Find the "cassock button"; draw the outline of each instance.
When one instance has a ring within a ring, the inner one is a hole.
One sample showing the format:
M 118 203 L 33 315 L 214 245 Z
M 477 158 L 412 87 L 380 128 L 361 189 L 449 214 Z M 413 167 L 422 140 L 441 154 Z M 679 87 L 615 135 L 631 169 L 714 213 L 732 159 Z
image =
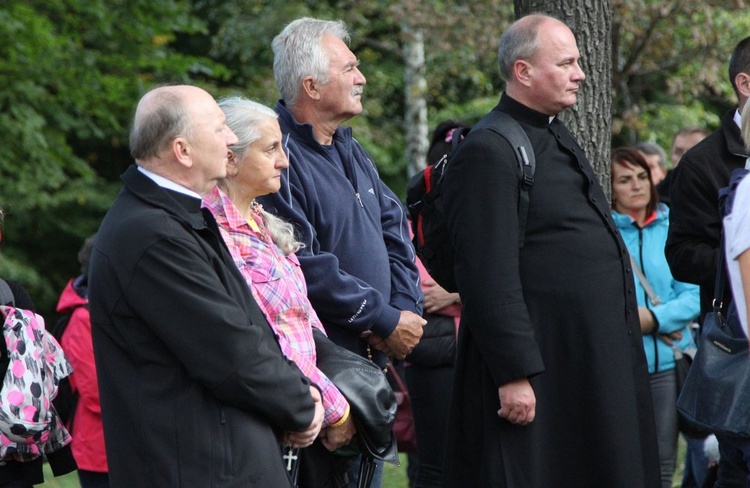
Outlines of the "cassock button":
M 597 201 L 595 197 L 592 197 L 591 200 L 593 203 L 596 203 Z
M 627 266 L 626 271 L 627 273 L 631 273 L 631 269 L 628 267 Z

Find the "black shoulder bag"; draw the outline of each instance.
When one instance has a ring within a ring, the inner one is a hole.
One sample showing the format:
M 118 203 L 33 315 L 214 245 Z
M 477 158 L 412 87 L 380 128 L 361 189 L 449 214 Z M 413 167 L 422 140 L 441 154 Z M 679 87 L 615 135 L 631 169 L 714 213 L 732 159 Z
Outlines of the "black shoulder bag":
M 700 430 L 728 436 L 750 437 L 750 347 L 746 336 L 736 337 L 721 312 L 724 283 L 724 239 L 722 234 L 716 278 L 713 308 L 704 318 L 697 352 L 677 402 L 678 411 L 685 419 Z M 738 320 L 735 305 L 730 303 L 729 320 Z

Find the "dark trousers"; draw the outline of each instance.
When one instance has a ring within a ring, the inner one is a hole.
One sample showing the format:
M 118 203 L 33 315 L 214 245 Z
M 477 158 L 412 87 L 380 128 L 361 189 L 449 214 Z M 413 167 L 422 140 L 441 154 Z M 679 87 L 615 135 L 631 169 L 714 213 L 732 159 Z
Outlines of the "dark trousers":
M 720 459 L 718 477 L 715 488 L 750 488 L 750 438 L 744 438 L 720 436 L 716 435 L 719 442 Z
M 110 488 L 108 473 L 104 473 L 82 470 L 78 469 L 79 480 L 82 488 Z
M 683 436 L 686 442 L 686 448 L 683 478 L 681 488 L 703 488 L 711 475 L 709 467 L 709 460 L 704 451 L 704 447 L 705 439 L 699 439 Z M 713 486 L 712 481 L 710 486 Z
M 432 367 L 413 365 L 407 365 L 405 374 L 412 405 L 418 449 L 418 468 L 414 488 L 438 488 L 442 486 L 443 458 L 445 447 L 445 435 L 449 412 L 454 370 L 453 366 L 438 366 Z

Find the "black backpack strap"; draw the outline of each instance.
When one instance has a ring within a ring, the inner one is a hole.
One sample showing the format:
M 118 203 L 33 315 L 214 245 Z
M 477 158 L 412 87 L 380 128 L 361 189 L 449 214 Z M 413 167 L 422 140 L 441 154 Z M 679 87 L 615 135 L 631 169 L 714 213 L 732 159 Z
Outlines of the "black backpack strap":
M 0 278 L 0 305 L 6 305 L 15 306 L 15 301 L 14 296 L 10 287 L 6 281 Z
M 528 136 L 515 119 L 506 113 L 495 109 L 486 114 L 474 127 L 474 129 L 485 128 L 491 130 L 504 138 L 512 147 L 519 166 L 519 187 L 520 185 L 518 210 L 519 228 L 519 247 L 523 247 L 524 244 L 529 204 L 529 191 L 534 182 L 535 162 L 534 152 Z

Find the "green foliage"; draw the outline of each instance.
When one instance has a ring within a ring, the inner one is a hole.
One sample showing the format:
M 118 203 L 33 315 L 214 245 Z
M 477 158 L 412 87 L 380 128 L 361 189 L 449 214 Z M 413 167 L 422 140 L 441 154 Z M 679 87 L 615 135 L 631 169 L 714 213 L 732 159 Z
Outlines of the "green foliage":
M 190 82 L 225 78 L 229 71 L 209 59 L 175 51 L 171 45 L 178 35 L 195 35 L 206 30 L 204 24 L 191 14 L 189 1 L 154 2 L 143 0 L 6 0 L 0 8 L 0 133 L 0 206 L 6 213 L 1 271 L 25 284 L 42 311 L 49 314 L 67 278 L 77 273 L 76 253 L 83 239 L 94 231 L 116 193 L 117 177 L 128 163 L 127 133 L 134 104 L 144 90 L 153 84 L 167 81 Z
M 218 97 L 238 93 L 272 106 L 278 96 L 272 73 L 271 40 L 287 23 L 302 16 L 344 20 L 351 31 L 351 49 L 357 54 L 368 82 L 364 94 L 364 113 L 347 123 L 375 160 L 384 181 L 402 196 L 406 182 L 404 107 L 404 27 L 423 30 L 429 127 L 448 117 L 472 123 L 494 106 L 503 87 L 496 64 L 497 40 L 514 16 L 512 1 L 451 2 L 442 0 L 405 0 L 397 3 L 378 0 L 289 0 L 285 2 L 246 0 L 6 0 L 0 4 L 0 180 L 0 207 L 7 212 L 0 261 L 0 274 L 24 282 L 42 311 L 49 313 L 64 282 L 77 273 L 76 252 L 85 237 L 94 232 L 119 187 L 119 176 L 130 163 L 127 135 L 134 105 L 145 90 L 164 82 L 199 84 Z M 673 133 L 684 124 L 701 124 L 715 128 L 719 116 L 735 102 L 726 74 L 726 60 L 735 43 L 750 30 L 750 14 L 740 0 L 696 2 L 613 0 L 614 91 L 613 140 L 616 145 L 651 139 L 668 148 Z
M 750 14 L 741 2 L 683 2 L 614 0 L 613 45 L 613 86 L 613 144 L 631 144 L 640 140 L 655 141 L 669 148 L 674 132 L 687 125 L 703 125 L 712 129 L 718 125 L 718 117 L 737 103 L 727 76 L 727 65 L 730 54 L 736 43 L 747 35 L 750 28 Z

